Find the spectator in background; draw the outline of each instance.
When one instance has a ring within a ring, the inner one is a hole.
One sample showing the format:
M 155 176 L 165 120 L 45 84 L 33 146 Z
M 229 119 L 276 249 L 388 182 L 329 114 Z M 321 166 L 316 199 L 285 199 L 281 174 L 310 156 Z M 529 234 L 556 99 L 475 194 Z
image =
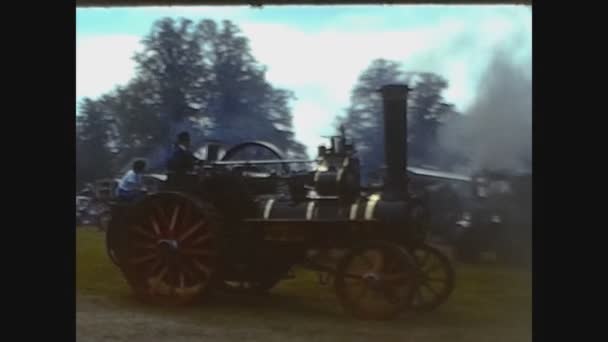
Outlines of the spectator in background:
M 144 160 L 138 160 L 133 163 L 132 169 L 127 172 L 120 181 L 117 188 L 117 195 L 120 200 L 129 201 L 133 201 L 138 199 L 145 194 L 144 183 L 143 185 L 142 174 L 145 170 L 146 164 Z

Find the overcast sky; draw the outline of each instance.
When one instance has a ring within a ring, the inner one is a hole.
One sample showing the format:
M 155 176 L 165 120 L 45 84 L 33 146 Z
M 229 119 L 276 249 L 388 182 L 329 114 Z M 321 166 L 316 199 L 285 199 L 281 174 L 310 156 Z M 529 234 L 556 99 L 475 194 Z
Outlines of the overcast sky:
M 521 6 L 472 6 L 416 6 L 371 5 L 367 6 L 266 6 L 261 9 L 241 6 L 199 7 L 81 8 L 77 9 L 77 102 L 84 97 L 96 97 L 131 79 L 134 74 L 133 52 L 140 48 L 139 41 L 150 29 L 153 22 L 163 17 L 185 17 L 195 21 L 205 18 L 218 20 L 229 19 L 239 26 L 250 41 L 252 52 L 259 62 L 268 68 L 267 77 L 272 84 L 295 91 L 297 100 L 292 103 L 296 138 L 309 146 L 311 152 L 323 139 L 319 136 L 332 134 L 331 125 L 335 116 L 341 114 L 348 104 L 350 91 L 360 73 L 376 58 L 384 58 L 403 62 L 406 70 L 435 72 L 447 78 L 451 84 L 444 96 L 462 112 L 474 101 L 478 82 L 495 49 L 507 47 L 511 59 L 527 70 L 531 70 L 532 28 L 530 7 Z

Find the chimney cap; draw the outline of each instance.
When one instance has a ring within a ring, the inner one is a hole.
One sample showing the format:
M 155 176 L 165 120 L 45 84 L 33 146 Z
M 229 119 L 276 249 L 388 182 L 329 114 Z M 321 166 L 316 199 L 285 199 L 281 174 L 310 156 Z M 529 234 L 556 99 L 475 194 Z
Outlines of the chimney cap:
M 405 84 L 388 84 L 381 87 L 378 91 L 382 93 L 382 96 L 390 100 L 402 100 L 406 99 L 408 93 L 411 89 Z

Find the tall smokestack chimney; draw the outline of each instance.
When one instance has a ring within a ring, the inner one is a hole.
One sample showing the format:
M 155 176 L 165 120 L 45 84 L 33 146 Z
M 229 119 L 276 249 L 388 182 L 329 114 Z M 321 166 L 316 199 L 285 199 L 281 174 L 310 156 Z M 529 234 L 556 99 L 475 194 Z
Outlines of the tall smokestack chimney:
M 206 160 L 209 161 L 217 161 L 219 156 L 219 153 L 220 145 L 216 143 L 212 142 L 207 145 L 207 153 Z
M 384 85 L 380 90 L 383 99 L 383 103 L 385 151 L 386 177 L 384 183 L 383 199 L 389 201 L 405 200 L 406 190 L 407 142 L 407 98 L 410 89 L 406 85 L 396 84 Z

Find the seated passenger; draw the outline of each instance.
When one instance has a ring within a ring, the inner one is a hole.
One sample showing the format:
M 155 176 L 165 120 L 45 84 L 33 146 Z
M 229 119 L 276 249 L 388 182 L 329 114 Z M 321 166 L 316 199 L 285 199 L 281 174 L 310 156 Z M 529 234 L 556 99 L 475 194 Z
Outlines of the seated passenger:
M 127 172 L 120 181 L 117 188 L 117 196 L 120 200 L 129 201 L 134 201 L 142 197 L 145 193 L 144 185 L 141 176 L 145 169 L 146 165 L 145 161 L 141 160 L 138 160 L 133 163 L 132 169 Z

